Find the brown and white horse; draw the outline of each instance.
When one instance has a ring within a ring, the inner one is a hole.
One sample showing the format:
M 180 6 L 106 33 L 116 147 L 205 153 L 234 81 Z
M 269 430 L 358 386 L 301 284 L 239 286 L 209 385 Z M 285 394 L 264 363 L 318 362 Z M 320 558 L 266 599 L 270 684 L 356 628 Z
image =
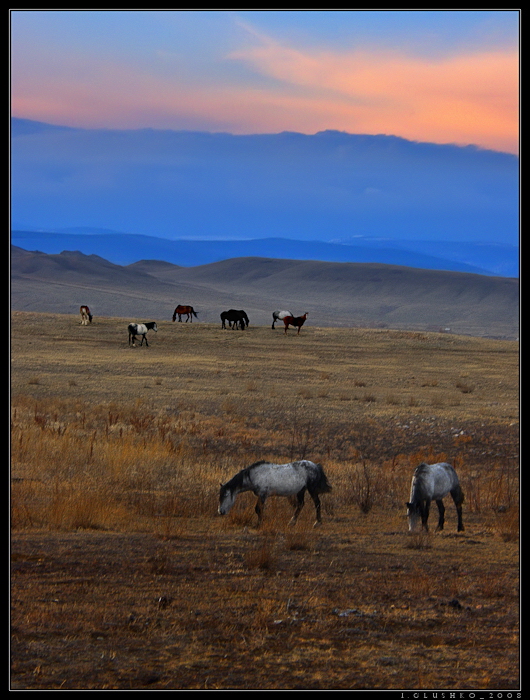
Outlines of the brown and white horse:
M 80 308 L 81 321 L 81 325 L 87 325 L 92 322 L 93 316 L 90 311 L 89 307 L 86 305 L 81 305 Z
M 186 322 L 189 320 L 192 322 L 192 316 L 198 317 L 195 311 L 192 306 L 186 305 L 178 305 L 175 309 L 173 315 L 172 320 L 175 321 L 178 314 L 178 318 L 179 322 L 183 321 L 182 320 L 182 315 L 187 315 Z
M 285 329 L 286 334 L 289 326 L 290 325 L 298 328 L 298 335 L 300 332 L 300 330 L 306 319 L 308 315 L 307 311 L 303 316 L 299 317 L 287 316 L 283 318 Z

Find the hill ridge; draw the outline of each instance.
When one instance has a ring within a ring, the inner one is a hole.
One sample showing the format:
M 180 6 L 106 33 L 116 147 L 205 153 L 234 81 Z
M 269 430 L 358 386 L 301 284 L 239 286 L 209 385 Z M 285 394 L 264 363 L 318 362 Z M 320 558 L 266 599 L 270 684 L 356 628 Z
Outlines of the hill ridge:
M 512 339 L 518 337 L 519 284 L 517 279 L 487 276 L 462 272 L 434 271 L 372 263 L 341 263 L 265 258 L 235 258 L 192 268 L 180 267 L 164 261 L 145 260 L 126 266 L 119 266 L 97 256 L 88 256 L 80 252 L 65 251 L 56 255 L 31 252 L 13 246 L 11 264 L 11 302 L 13 310 L 41 311 L 78 314 L 80 304 L 89 304 L 95 316 L 170 319 L 174 308 L 179 303 L 190 304 L 199 310 L 200 322 L 218 323 L 220 312 L 229 308 L 245 308 L 254 325 L 270 324 L 272 311 L 279 307 L 291 309 L 295 315 L 309 311 L 309 325 L 325 327 L 346 326 L 433 330 L 450 329 L 454 333 Z M 72 291 L 66 296 L 63 286 L 66 282 Z

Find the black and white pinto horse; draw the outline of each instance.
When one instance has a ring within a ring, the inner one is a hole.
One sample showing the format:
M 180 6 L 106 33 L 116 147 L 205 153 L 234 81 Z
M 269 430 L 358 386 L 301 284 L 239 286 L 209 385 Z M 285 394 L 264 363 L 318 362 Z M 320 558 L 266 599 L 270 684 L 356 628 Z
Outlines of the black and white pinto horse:
M 81 325 L 87 325 L 92 322 L 93 316 L 90 311 L 89 307 L 86 305 L 81 305 L 80 308 L 81 321 Z
M 443 530 L 445 509 L 442 499 L 450 493 L 456 506 L 458 520 L 457 531 L 464 531 L 464 526 L 462 520 L 462 504 L 464 500 L 464 495 L 460 485 L 458 477 L 453 467 L 447 463 L 440 463 L 430 464 L 422 463 L 415 469 L 412 479 L 409 501 L 406 505 L 408 509 L 407 513 L 410 532 L 417 530 L 420 518 L 423 529 L 428 530 L 428 520 L 431 501 L 435 500 L 438 506 L 439 514 L 438 530 Z
M 178 305 L 175 309 L 172 318 L 173 323 L 176 319 L 177 315 L 180 323 L 182 320 L 182 316 L 186 314 L 186 322 L 190 321 L 191 324 L 194 315 L 197 319 L 198 316 L 193 307 L 188 305 Z
M 275 310 L 272 315 L 273 317 L 273 322 L 271 328 L 274 329 L 275 327 L 275 323 L 280 320 L 282 320 L 286 317 L 289 316 L 293 316 L 292 312 L 285 310 Z
M 242 470 L 220 488 L 218 513 L 222 515 L 227 514 L 235 503 L 236 497 L 239 493 L 251 491 L 257 496 L 255 511 L 258 516 L 258 528 L 261 524 L 264 505 L 267 498 L 272 495 L 289 497 L 296 496 L 296 505 L 294 514 L 291 520 L 291 524 L 295 523 L 304 504 L 305 493 L 308 491 L 315 505 L 316 513 L 316 521 L 313 526 L 321 524 L 321 506 L 319 495 L 331 491 L 331 487 L 321 465 L 307 460 L 303 460 L 284 464 L 277 464 L 266 461 L 259 461 Z
M 289 316 L 285 316 L 283 319 L 285 329 L 284 333 L 286 334 L 289 326 L 290 325 L 298 328 L 298 335 L 301 328 L 308 316 L 308 311 L 303 316 L 297 317 Z
M 244 310 L 236 310 L 232 309 L 227 311 L 222 312 L 220 316 L 222 323 L 222 328 L 226 328 L 226 321 L 229 325 L 233 330 L 239 325 L 242 330 L 249 326 L 249 318 Z
M 149 330 L 153 330 L 157 333 L 157 326 L 156 322 L 148 322 L 143 324 L 135 323 L 131 323 L 128 325 L 129 341 L 129 345 L 135 346 L 135 341 L 141 336 L 142 339 L 140 345 L 141 346 L 145 340 L 146 345 L 148 348 L 147 333 Z

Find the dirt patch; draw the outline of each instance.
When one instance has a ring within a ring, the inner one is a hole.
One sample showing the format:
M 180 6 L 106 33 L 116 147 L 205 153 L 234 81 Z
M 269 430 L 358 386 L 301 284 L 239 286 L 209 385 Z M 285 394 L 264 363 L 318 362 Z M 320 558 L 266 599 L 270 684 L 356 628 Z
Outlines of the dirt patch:
M 318 532 L 305 520 L 295 530 L 266 524 L 261 532 L 217 519 L 175 524 L 181 532 L 170 538 L 141 534 L 81 532 L 71 533 L 16 532 L 12 541 L 12 625 L 12 689 L 462 689 L 513 689 L 518 687 L 518 595 L 517 544 L 501 542 L 472 518 L 465 534 L 439 533 L 418 544 L 403 529 L 403 523 L 387 522 L 381 513 L 365 517 L 353 512 L 330 518 Z

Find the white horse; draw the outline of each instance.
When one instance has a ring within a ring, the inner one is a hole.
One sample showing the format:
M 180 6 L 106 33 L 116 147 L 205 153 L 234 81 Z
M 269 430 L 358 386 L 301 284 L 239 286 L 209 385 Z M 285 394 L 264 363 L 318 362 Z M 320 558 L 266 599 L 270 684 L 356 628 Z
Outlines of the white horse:
M 87 325 L 92 322 L 93 317 L 88 306 L 83 304 L 80 308 L 81 321 L 81 325 Z
M 445 509 L 442 499 L 450 493 L 456 506 L 458 520 L 457 531 L 464 531 L 462 519 L 462 504 L 464 500 L 464 495 L 459 483 L 458 477 L 453 467 L 447 463 L 440 463 L 430 464 L 422 463 L 416 468 L 412 478 L 409 501 L 406 505 L 408 509 L 407 514 L 410 531 L 417 530 L 420 518 L 423 529 L 428 530 L 428 520 L 431 501 L 435 499 L 439 512 L 438 530 L 443 530 Z
M 284 464 L 277 464 L 264 461 L 259 461 L 242 470 L 226 483 L 221 485 L 220 491 L 218 512 L 222 515 L 227 514 L 235 503 L 236 497 L 241 492 L 252 491 L 258 498 L 254 511 L 258 514 L 258 528 L 261 524 L 263 513 L 263 508 L 267 498 L 274 495 L 287 497 L 296 496 L 296 508 L 290 523 L 295 524 L 304 503 L 305 492 L 308 491 L 315 505 L 316 513 L 316 521 L 314 525 L 321 525 L 321 507 L 319 495 L 330 491 L 331 487 L 321 465 L 307 460 L 302 460 Z
M 276 321 L 282 320 L 286 317 L 289 316 L 293 316 L 292 312 L 285 310 L 275 310 L 272 315 L 273 317 L 272 330 L 273 328 L 274 330 Z
M 143 324 L 133 323 L 128 324 L 129 341 L 129 345 L 135 346 L 135 340 L 141 336 L 142 338 L 140 345 L 143 345 L 144 339 L 147 347 L 148 347 L 148 344 L 146 335 L 149 330 L 153 330 L 157 333 L 157 326 L 156 322 L 148 322 Z

